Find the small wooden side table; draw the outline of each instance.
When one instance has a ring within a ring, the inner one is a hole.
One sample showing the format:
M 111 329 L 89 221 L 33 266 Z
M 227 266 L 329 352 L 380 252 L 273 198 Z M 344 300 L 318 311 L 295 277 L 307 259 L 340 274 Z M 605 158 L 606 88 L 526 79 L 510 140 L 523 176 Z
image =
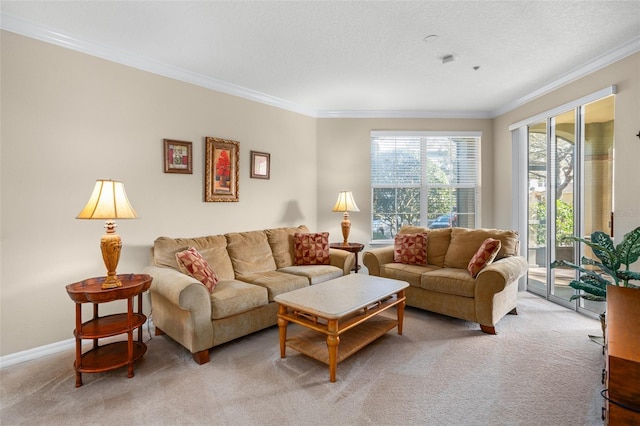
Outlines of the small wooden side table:
M 128 365 L 128 378 L 134 377 L 133 363 L 144 355 L 146 351 L 146 345 L 142 340 L 142 325 L 146 322 L 146 317 L 142 312 L 142 295 L 150 286 L 152 279 L 149 275 L 141 274 L 124 274 L 118 276 L 123 286 L 110 289 L 102 289 L 101 286 L 106 277 L 91 278 L 66 286 L 67 293 L 75 303 L 76 311 L 76 323 L 74 334 L 76 341 L 76 359 L 74 365 L 76 373 L 76 387 L 82 386 L 82 373 L 94 373 L 107 371 Z M 127 313 L 114 314 L 100 317 L 98 311 L 98 304 L 127 299 Z M 82 322 L 82 303 L 93 303 L 93 318 L 85 323 Z M 98 339 L 124 334 L 128 335 L 127 340 L 99 346 Z M 93 339 L 93 348 L 82 354 L 82 339 Z M 133 298 L 138 296 L 138 310 L 134 313 L 133 304 Z M 133 333 L 136 328 L 138 340 L 134 342 Z
M 358 260 L 359 253 L 364 249 L 364 244 L 358 243 L 349 243 L 345 245 L 344 243 L 330 243 L 330 248 L 339 249 L 347 251 L 355 254 L 355 273 L 357 273 L 360 268 Z

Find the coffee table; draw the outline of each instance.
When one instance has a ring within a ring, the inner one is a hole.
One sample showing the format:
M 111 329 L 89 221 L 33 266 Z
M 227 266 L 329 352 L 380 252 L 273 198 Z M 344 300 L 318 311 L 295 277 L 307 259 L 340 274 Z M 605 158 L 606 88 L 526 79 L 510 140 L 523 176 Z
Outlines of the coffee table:
M 350 274 L 333 280 L 278 295 L 274 299 L 278 304 L 278 321 L 281 358 L 285 358 L 287 346 L 312 358 L 329 365 L 330 382 L 335 382 L 337 364 L 387 332 L 397 326 L 399 336 L 402 332 L 405 301 L 405 289 L 409 286 L 408 282 L 361 274 Z M 289 323 L 295 323 L 309 329 L 287 340 L 287 327 Z M 378 314 L 396 306 L 397 319 L 392 319 Z

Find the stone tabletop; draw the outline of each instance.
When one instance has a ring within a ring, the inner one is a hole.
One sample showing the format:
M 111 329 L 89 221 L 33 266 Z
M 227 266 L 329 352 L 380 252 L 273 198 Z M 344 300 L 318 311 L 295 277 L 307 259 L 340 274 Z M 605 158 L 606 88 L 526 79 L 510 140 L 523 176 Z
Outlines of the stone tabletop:
M 362 274 L 350 274 L 339 278 L 275 296 L 275 301 L 291 308 L 297 309 L 326 319 L 337 319 L 357 311 L 398 292 L 410 286 L 407 282 Z

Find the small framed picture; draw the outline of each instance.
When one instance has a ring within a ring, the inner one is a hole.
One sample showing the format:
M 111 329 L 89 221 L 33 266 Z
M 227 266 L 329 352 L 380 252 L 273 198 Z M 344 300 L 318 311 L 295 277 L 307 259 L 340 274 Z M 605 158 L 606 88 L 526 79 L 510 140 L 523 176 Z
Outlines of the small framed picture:
M 211 137 L 206 137 L 205 185 L 205 202 L 239 202 L 239 197 L 238 193 L 239 185 L 239 142 L 235 141 Z
M 175 140 L 164 139 L 164 173 L 173 173 L 192 174 L 192 158 L 193 154 L 192 147 L 192 142 L 179 141 Z
M 270 179 L 270 154 L 268 153 L 254 151 L 250 151 L 251 159 L 251 170 L 250 177 L 253 178 L 266 179 Z

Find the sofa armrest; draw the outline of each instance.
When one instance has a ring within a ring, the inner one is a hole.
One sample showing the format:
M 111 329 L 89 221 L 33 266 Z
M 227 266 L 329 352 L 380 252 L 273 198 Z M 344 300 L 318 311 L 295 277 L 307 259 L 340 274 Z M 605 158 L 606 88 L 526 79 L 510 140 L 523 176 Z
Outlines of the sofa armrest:
M 512 256 L 503 258 L 482 269 L 476 278 L 476 299 L 481 293 L 490 294 L 494 294 L 504 290 L 505 287 L 517 280 L 526 273 L 528 266 L 527 262 L 523 256 Z
M 211 311 L 210 298 L 209 292 L 204 285 L 194 278 L 168 267 L 161 267 L 151 266 L 144 269 L 145 273 L 150 275 L 153 279 L 150 289 L 150 292 L 161 296 L 182 309 L 195 312 L 203 310 L 206 315 L 210 318 Z
M 483 326 L 492 328 L 500 318 L 515 308 L 517 303 L 517 280 L 527 272 L 528 264 L 525 258 L 521 256 L 512 256 L 498 260 L 482 270 L 480 272 L 476 278 L 475 295 L 476 316 L 479 323 Z
M 213 347 L 213 329 L 211 317 L 211 297 L 207 288 L 195 279 L 172 268 L 151 266 L 146 268 L 144 272 L 153 277 L 150 291 L 153 323 L 156 327 L 189 350 L 194 354 Z
M 363 264 L 368 268 L 369 275 L 380 276 L 380 266 L 388 263 L 392 263 L 394 258 L 394 246 L 387 246 L 366 251 L 363 255 Z
M 338 249 L 334 249 L 330 248 L 330 263 L 331 265 L 339 268 L 343 270 L 343 275 L 348 275 L 355 266 L 355 254 L 349 252 L 345 250 Z

